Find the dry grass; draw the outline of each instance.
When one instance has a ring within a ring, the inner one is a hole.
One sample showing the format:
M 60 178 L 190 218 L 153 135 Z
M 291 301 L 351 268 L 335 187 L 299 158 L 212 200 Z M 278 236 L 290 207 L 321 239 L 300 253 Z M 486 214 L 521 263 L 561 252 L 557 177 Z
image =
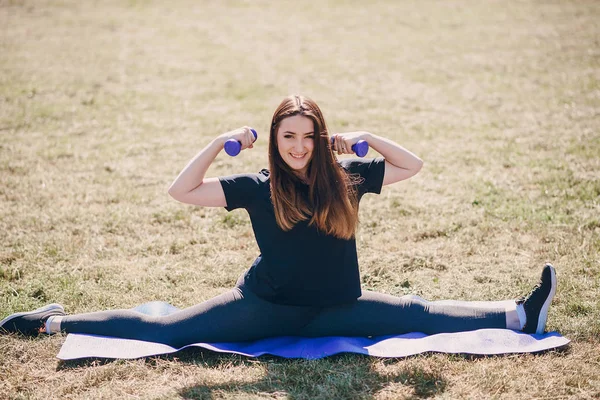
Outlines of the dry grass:
M 431 299 L 504 299 L 524 294 L 536 279 L 543 261 L 553 261 L 559 272 L 559 288 L 548 326 L 574 340 L 568 351 L 507 357 L 471 358 L 448 355 L 425 355 L 396 361 L 345 355 L 318 361 L 243 358 L 191 351 L 174 356 L 132 361 L 61 363 L 54 358 L 64 337 L 32 339 L 0 336 L 0 398 L 295 398 L 599 398 L 600 267 L 600 5 L 594 1 L 445 1 L 306 2 L 228 1 L 0 1 L 0 316 L 58 301 L 73 313 L 165 300 L 181 307 L 196 303 L 227 290 L 258 253 L 245 213 L 183 206 L 169 199 L 165 189 L 189 159 L 216 134 L 247 123 L 265 133 L 273 110 L 284 95 L 300 92 L 319 101 L 334 132 L 364 128 L 398 141 L 424 158 L 426 166 L 417 177 L 364 200 L 358 237 L 365 287 L 395 294 L 415 293 Z M 233 159 L 221 154 L 210 170 L 211 175 L 257 170 L 267 165 L 264 134 L 255 149 Z

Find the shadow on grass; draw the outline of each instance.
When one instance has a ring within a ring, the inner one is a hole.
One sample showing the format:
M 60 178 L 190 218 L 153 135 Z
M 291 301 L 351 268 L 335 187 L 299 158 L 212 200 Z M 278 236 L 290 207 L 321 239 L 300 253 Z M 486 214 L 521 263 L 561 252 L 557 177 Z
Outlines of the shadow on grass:
M 340 398 L 357 398 L 368 399 L 383 391 L 389 390 L 400 391 L 403 398 L 428 398 L 444 393 L 449 383 L 442 372 L 431 372 L 422 367 L 403 361 L 414 357 L 396 359 L 375 359 L 367 356 L 352 354 L 342 354 L 317 360 L 287 359 L 269 356 L 262 356 L 258 359 L 238 355 L 217 353 L 198 348 L 189 348 L 176 353 L 145 358 L 144 362 L 148 367 L 155 368 L 170 362 L 193 365 L 216 370 L 243 367 L 254 367 L 258 366 L 264 370 L 260 378 L 249 380 L 241 378 L 227 382 L 212 383 L 203 381 L 180 389 L 178 393 L 184 399 L 207 399 L 220 398 L 226 394 L 247 397 L 258 394 L 295 399 Z M 92 367 L 115 363 L 128 363 L 132 360 L 121 360 L 94 358 L 77 360 L 60 361 L 56 370 L 65 370 Z M 464 354 L 452 354 L 447 356 L 456 361 L 477 359 L 502 356 L 480 356 Z M 569 345 L 563 348 L 533 353 L 537 355 L 548 353 L 568 354 L 570 349 Z M 397 366 L 384 374 L 376 370 L 377 362 L 387 366 Z M 433 352 L 414 356 L 426 357 Z
M 144 363 L 151 367 L 159 366 L 165 362 L 174 362 L 195 365 L 213 369 L 222 369 L 240 367 L 254 367 L 258 365 L 265 370 L 261 378 L 254 380 L 234 380 L 224 383 L 207 383 L 203 382 L 182 388 L 178 392 L 181 397 L 187 399 L 206 399 L 221 398 L 225 394 L 247 397 L 258 394 L 295 399 L 340 398 L 354 398 L 369 399 L 393 385 L 397 391 L 399 386 L 403 386 L 404 398 L 427 398 L 443 393 L 447 386 L 447 380 L 440 374 L 429 372 L 420 367 L 408 366 L 397 371 L 383 374 L 375 370 L 374 359 L 367 356 L 348 354 L 337 355 L 318 360 L 286 359 L 262 355 L 259 359 L 229 354 L 220 354 L 197 348 L 189 348 L 177 353 L 146 358 Z M 127 363 L 131 360 L 121 360 L 89 358 L 80 360 L 60 361 L 57 370 L 65 370 L 99 366 L 114 363 Z M 388 363 L 402 363 L 402 359 L 394 359 Z
M 242 398 L 260 394 L 272 396 L 284 396 L 291 399 L 372 398 L 379 392 L 393 385 L 402 385 L 406 387 L 407 398 L 424 398 L 445 392 L 447 381 L 439 374 L 430 373 L 419 367 L 407 367 L 395 373 L 382 374 L 374 369 L 373 359 L 366 356 L 344 354 L 317 360 L 290 359 L 262 356 L 259 361 L 265 372 L 261 378 L 251 381 L 219 383 L 201 383 L 182 388 L 179 393 L 182 398 L 191 399 L 210 399 L 223 397 L 223 393 L 240 395 Z M 218 367 L 224 365 L 256 365 L 257 360 L 223 356 L 203 354 L 203 365 Z

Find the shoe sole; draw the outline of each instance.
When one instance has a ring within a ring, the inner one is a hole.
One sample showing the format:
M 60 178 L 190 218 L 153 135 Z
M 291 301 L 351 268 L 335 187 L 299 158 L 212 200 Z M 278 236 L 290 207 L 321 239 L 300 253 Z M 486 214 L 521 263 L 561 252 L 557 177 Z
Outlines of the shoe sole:
M 0 330 L 2 330 L 6 323 L 14 319 L 22 316 L 29 315 L 36 313 L 49 311 L 54 310 L 59 310 L 64 313 L 64 309 L 62 305 L 56 303 L 52 303 L 43 307 L 41 307 L 32 311 L 26 312 L 21 312 L 12 314 L 0 321 Z
M 550 292 L 545 301 L 541 309 L 538 319 L 536 334 L 542 334 L 544 333 L 547 320 L 547 316 L 549 308 L 551 304 L 556 291 L 556 285 L 557 287 L 556 279 L 556 275 L 555 268 L 550 264 L 546 265 L 550 267 L 551 277 L 551 288 Z

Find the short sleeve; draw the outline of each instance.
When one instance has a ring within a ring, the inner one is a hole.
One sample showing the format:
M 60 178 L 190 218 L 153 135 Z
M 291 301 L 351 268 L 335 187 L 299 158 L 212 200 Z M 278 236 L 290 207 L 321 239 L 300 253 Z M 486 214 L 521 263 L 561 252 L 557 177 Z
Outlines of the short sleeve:
M 380 194 L 383 183 L 383 180 L 385 172 L 385 160 L 382 156 L 378 158 L 364 160 L 362 159 L 345 159 L 340 162 L 341 166 L 350 174 L 357 174 L 362 178 L 357 187 L 358 191 L 359 197 L 366 193 L 371 193 Z
M 249 209 L 256 198 L 261 187 L 261 183 L 260 174 L 239 174 L 230 176 L 218 177 L 223 189 L 227 203 L 226 210 L 231 211 L 240 208 Z

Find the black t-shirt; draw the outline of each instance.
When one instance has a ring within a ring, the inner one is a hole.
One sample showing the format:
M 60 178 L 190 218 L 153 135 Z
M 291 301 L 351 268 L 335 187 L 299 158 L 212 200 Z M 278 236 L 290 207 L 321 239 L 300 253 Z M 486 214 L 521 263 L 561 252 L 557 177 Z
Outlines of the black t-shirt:
M 261 253 L 244 276 L 244 284 L 258 296 L 274 303 L 307 306 L 325 306 L 350 302 L 361 296 L 360 280 L 355 239 L 345 240 L 324 233 L 313 226 L 308 226 L 308 221 L 300 221 L 289 231 L 284 231 L 277 226 L 271 196 L 269 171 L 264 169 L 257 173 L 233 175 L 219 178 L 226 197 L 228 211 L 243 208 L 248 211 L 256 239 Z M 362 178 L 356 187 L 359 201 L 365 193 L 380 193 L 384 177 L 385 163 L 383 158 L 365 160 L 359 159 L 345 159 L 338 162 L 347 173 L 360 175 Z

